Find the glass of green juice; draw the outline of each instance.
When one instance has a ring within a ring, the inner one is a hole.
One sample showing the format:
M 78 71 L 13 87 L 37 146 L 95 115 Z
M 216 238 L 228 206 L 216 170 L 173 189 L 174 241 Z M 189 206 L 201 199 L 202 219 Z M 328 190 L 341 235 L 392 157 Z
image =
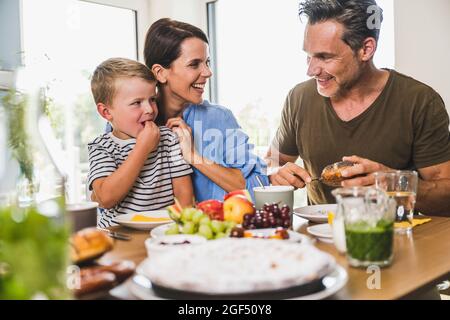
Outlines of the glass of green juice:
M 354 187 L 350 188 L 341 188 L 333 190 L 333 194 L 336 198 L 338 206 L 338 213 L 344 220 L 344 224 L 347 253 L 347 258 L 350 265 L 356 267 L 364 267 L 375 265 L 383 267 L 391 264 L 393 259 L 393 246 L 395 211 L 396 207 L 395 201 L 389 198 L 383 190 L 378 189 L 371 187 Z

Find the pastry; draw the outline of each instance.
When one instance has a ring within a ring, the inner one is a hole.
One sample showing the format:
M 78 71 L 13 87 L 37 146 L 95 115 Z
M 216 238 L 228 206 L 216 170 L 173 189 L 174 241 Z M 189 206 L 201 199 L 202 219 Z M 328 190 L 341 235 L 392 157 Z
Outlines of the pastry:
M 323 169 L 320 180 L 325 184 L 330 186 L 337 187 L 341 186 L 341 182 L 346 179 L 342 175 L 342 171 L 351 167 L 356 164 L 355 163 L 347 161 L 340 161 L 342 162 L 337 162 L 327 166 Z
M 113 239 L 111 238 L 104 232 L 95 228 L 87 228 L 79 231 L 72 235 L 70 239 L 71 249 L 71 259 L 73 263 L 79 263 L 87 261 L 98 257 L 105 253 L 113 248 Z

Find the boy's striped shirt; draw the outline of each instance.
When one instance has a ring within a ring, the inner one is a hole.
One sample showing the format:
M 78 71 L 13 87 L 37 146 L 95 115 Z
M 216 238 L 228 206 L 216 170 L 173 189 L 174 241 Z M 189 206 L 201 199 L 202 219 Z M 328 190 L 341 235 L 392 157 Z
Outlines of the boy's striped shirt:
M 116 224 L 112 220 L 116 215 L 160 209 L 174 203 L 174 197 L 172 183 L 173 178 L 181 177 L 192 173 L 192 169 L 183 159 L 178 141 L 178 137 L 168 127 L 160 126 L 160 141 L 157 149 L 149 154 L 148 158 L 142 168 L 139 176 L 125 198 L 113 208 L 109 209 L 100 209 L 101 214 L 97 224 L 101 227 L 108 227 Z M 89 167 L 88 182 L 89 190 L 92 190 L 92 184 L 94 180 L 108 176 L 118 169 L 119 166 L 126 160 L 136 143 L 136 139 L 123 140 L 116 137 L 111 133 L 106 133 L 96 138 L 93 142 L 88 144 L 89 162 Z

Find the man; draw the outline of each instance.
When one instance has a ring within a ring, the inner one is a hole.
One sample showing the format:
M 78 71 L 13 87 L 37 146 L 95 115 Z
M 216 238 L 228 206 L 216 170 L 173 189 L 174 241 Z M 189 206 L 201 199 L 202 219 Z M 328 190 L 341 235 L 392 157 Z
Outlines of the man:
M 352 161 L 357 164 L 342 173 L 347 179 L 341 186 L 373 185 L 373 172 L 390 169 L 418 170 L 420 177 L 416 208 L 425 214 L 450 215 L 450 147 L 449 118 L 442 99 L 432 88 L 396 71 L 376 68 L 373 61 L 379 35 L 379 24 L 382 20 L 382 12 L 374 0 L 306 0 L 301 3 L 299 13 L 308 17 L 304 40 L 303 49 L 307 54 L 308 74 L 312 79 L 297 85 L 288 94 L 282 114 L 281 124 L 267 156 L 270 167 L 277 167 L 269 177 L 273 185 L 292 185 L 298 188 L 307 187 L 309 203 L 314 204 L 335 202 L 330 188 L 317 181 L 311 182 L 311 177 L 319 177 L 323 168 L 327 165 L 342 160 Z M 299 157 L 303 158 L 305 169 L 293 164 Z

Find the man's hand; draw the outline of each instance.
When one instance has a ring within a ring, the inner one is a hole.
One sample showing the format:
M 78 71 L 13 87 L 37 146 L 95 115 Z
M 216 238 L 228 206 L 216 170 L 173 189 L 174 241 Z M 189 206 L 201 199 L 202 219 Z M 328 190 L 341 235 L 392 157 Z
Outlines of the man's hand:
M 342 187 L 363 186 L 373 185 L 375 183 L 375 179 L 373 175 L 374 172 L 391 170 L 390 168 L 379 163 L 363 158 L 354 155 L 352 156 L 346 156 L 341 159 L 344 161 L 350 161 L 357 164 L 347 169 L 342 172 L 342 176 L 347 179 L 342 182 Z M 359 177 L 350 178 L 355 176 Z
M 160 140 L 160 131 L 158 126 L 154 122 L 150 121 L 146 121 L 143 130 L 140 131 L 136 139 L 136 145 L 143 149 L 146 154 L 148 154 L 157 148 L 159 144 Z
M 308 172 L 304 169 L 291 162 L 288 162 L 271 175 L 269 176 L 270 182 L 274 185 L 290 185 L 296 188 L 304 188 L 305 184 L 311 182 L 311 178 Z
M 192 130 L 185 122 L 180 116 L 175 118 L 168 119 L 166 126 L 171 129 L 175 133 L 176 133 L 179 139 L 179 142 L 183 157 L 187 163 L 192 163 L 194 158 L 195 150 L 192 135 Z

